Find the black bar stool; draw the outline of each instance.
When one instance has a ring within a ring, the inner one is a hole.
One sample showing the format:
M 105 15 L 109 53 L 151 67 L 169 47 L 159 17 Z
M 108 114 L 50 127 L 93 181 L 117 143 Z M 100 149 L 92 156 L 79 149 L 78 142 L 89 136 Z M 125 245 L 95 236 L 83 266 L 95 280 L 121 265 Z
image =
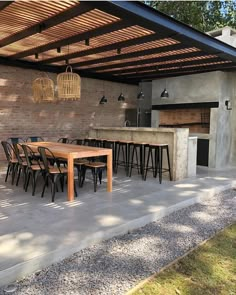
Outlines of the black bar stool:
M 132 150 L 131 155 L 130 169 L 129 173 L 129 177 L 131 177 L 132 173 L 132 169 L 134 168 L 138 170 L 138 174 L 140 173 L 142 176 L 143 179 L 144 166 L 145 162 L 146 151 L 146 147 L 149 145 L 146 143 L 139 143 L 135 142 L 130 145 L 130 146 Z M 134 156 L 135 158 L 135 163 L 134 160 Z
M 112 149 L 112 153 L 113 165 L 113 171 L 115 174 L 116 170 L 116 165 L 117 149 L 117 145 L 118 141 L 116 140 L 108 139 L 104 139 L 103 142 L 103 146 L 104 148 L 108 148 Z
M 85 138 L 84 141 L 84 145 L 89 146 L 96 146 L 96 139 L 94 138 Z
M 148 147 L 148 155 L 146 165 L 144 171 L 145 169 L 144 176 L 144 180 L 146 180 L 147 172 L 148 170 L 152 170 L 153 171 L 153 175 L 156 179 L 157 176 L 157 172 L 159 175 L 159 179 L 160 185 L 162 182 L 162 174 L 165 172 L 169 172 L 169 177 L 171 181 L 172 179 L 170 164 L 169 153 L 168 144 L 149 144 Z M 162 167 L 163 161 L 163 152 L 165 149 L 167 156 L 167 160 L 168 168 L 164 168 Z M 151 158 L 152 165 L 151 166 L 147 166 L 149 165 L 150 156 Z M 153 157 L 153 150 L 154 152 L 154 160 Z
M 129 176 L 130 158 L 130 147 L 133 142 L 132 141 L 128 141 L 122 140 L 124 141 L 118 141 L 117 144 L 117 155 L 115 168 L 116 174 L 118 170 L 118 166 L 124 166 L 125 168 L 126 176 Z M 122 154 L 123 158 L 121 161 L 120 157 L 120 153 L 122 150 Z

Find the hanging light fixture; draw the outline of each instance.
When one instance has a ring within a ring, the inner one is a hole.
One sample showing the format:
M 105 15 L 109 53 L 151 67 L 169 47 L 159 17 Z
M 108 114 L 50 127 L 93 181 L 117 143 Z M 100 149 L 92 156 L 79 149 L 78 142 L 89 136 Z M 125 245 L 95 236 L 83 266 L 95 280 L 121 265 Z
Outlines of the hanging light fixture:
M 72 68 L 70 65 L 66 67 L 66 71 L 57 75 L 58 96 L 58 99 L 63 100 L 79 100 L 81 96 L 81 80 L 80 76 L 76 73 L 73 73 Z
M 165 87 L 160 96 L 161 98 L 166 99 L 164 98 L 169 98 L 169 94 L 166 88 L 167 88 L 167 80 L 165 80 Z
M 38 103 L 43 102 L 53 102 L 55 98 L 54 95 L 54 84 L 53 80 L 49 79 L 48 75 L 46 73 L 42 74 L 45 76 L 37 78 L 33 81 L 32 88 L 33 92 L 33 96 L 34 102 Z

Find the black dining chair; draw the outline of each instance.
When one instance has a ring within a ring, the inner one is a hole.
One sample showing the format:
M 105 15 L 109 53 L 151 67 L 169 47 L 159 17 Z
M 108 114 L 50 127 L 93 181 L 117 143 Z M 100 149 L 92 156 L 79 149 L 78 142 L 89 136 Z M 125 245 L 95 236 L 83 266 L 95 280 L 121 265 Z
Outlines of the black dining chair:
M 17 143 L 21 143 L 25 142 L 24 138 L 20 137 L 10 137 L 6 140 L 12 144 Z
M 65 144 L 69 143 L 69 139 L 65 137 L 62 137 L 58 139 L 57 142 L 60 143 L 65 143 Z
M 41 137 L 39 136 L 38 136 L 31 136 L 27 138 L 26 141 L 27 142 L 40 142 L 45 140 Z
M 44 165 L 45 171 L 45 177 L 43 190 L 41 196 L 42 197 L 44 197 L 44 193 L 47 184 L 49 180 L 51 184 L 51 190 L 52 202 L 54 202 L 56 189 L 57 187 L 57 181 L 60 180 L 61 188 L 63 193 L 64 187 L 64 177 L 68 175 L 68 171 L 66 167 L 61 167 L 59 162 L 57 158 L 56 158 L 51 150 L 45 147 L 38 147 L 38 150 L 41 156 Z M 74 189 L 75 195 L 77 198 L 77 192 L 76 187 L 74 182 Z M 53 166 L 50 164 L 52 159 L 55 164 Z
M 39 157 L 38 156 L 28 145 L 24 144 L 22 146 L 25 156 L 25 159 L 27 164 L 26 175 L 25 187 L 24 187 L 26 192 L 27 192 L 30 179 L 31 177 L 32 185 L 32 196 L 34 196 L 36 188 L 36 184 L 39 173 L 42 173 L 43 177 L 44 175 L 44 171 L 45 169 L 42 163 L 42 162 L 39 161 Z
M 8 177 L 11 172 L 12 172 L 12 185 L 14 184 L 14 180 L 18 165 L 18 161 L 14 150 L 12 146 L 9 142 L 5 141 L 1 141 L 8 164 L 7 169 L 5 180 L 6 183 L 8 178 Z
M 24 152 L 21 144 L 19 143 L 13 143 L 13 148 L 15 152 L 16 157 L 18 161 L 17 169 L 16 174 L 17 172 L 17 177 L 16 186 L 18 186 L 19 181 L 21 173 L 22 170 L 23 174 L 23 186 L 25 189 L 26 181 L 27 167 L 27 163 L 26 161 Z
M 84 141 L 83 139 L 77 138 L 79 139 L 74 139 L 70 141 L 70 144 L 81 145 L 83 145 Z

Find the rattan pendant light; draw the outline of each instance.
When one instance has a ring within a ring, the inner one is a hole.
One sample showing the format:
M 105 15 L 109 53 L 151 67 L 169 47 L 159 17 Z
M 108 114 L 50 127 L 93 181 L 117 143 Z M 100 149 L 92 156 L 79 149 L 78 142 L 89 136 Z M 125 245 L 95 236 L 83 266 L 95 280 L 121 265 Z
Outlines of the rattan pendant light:
M 46 73 L 45 72 L 43 77 L 36 78 L 35 80 L 34 80 L 32 85 L 33 95 L 34 102 L 38 103 L 43 102 L 53 102 L 55 98 L 54 93 L 54 82 L 48 77 Z
M 81 96 L 81 80 L 80 76 L 76 73 L 73 73 L 72 68 L 71 66 L 67 66 L 66 71 L 57 75 L 58 98 L 60 100 L 79 100 Z

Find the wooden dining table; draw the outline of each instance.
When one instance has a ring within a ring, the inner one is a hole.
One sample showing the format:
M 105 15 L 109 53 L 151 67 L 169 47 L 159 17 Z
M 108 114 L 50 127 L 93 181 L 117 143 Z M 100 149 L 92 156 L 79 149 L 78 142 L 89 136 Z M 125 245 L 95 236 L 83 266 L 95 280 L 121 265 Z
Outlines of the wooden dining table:
M 67 183 L 68 189 L 68 201 L 74 201 L 74 159 L 94 157 L 107 156 L 107 191 L 112 193 L 112 149 L 94 147 L 81 145 L 66 144 L 62 143 L 54 142 L 30 142 L 26 145 L 30 146 L 33 151 L 37 152 L 39 146 L 49 148 L 56 157 L 63 158 L 67 160 L 68 174 L 68 179 Z

